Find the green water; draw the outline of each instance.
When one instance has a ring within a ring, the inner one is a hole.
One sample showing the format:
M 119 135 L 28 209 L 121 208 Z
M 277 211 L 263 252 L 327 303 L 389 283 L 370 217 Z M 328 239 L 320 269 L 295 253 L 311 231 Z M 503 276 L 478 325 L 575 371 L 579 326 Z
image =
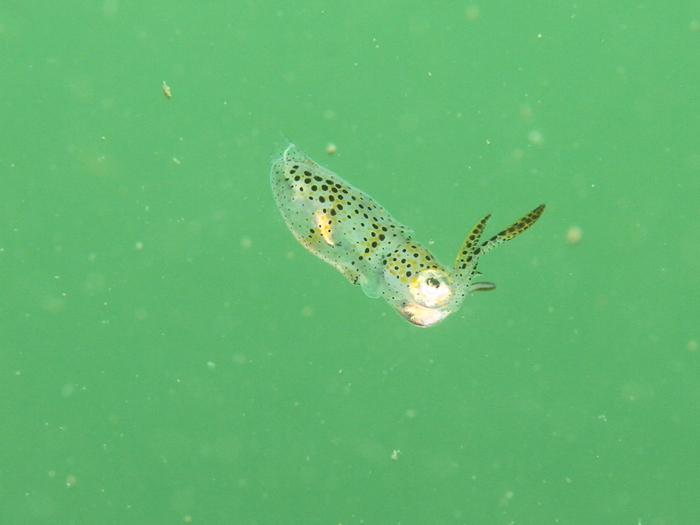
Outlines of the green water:
M 696 2 L 274 2 L 25 2 L 6 0 L 0 8 L 0 513 L 7 524 L 271 524 L 680 525 L 700 523 L 700 68 L 700 8 Z M 447 265 L 474 222 L 491 212 L 488 237 L 544 201 L 548 209 L 533 229 L 484 257 L 479 268 L 499 289 L 468 297 L 462 309 L 434 328 L 418 329 L 399 317 L 382 299 L 370 299 L 293 239 L 277 210 L 269 186 L 269 157 L 281 135 L 384 205 Z

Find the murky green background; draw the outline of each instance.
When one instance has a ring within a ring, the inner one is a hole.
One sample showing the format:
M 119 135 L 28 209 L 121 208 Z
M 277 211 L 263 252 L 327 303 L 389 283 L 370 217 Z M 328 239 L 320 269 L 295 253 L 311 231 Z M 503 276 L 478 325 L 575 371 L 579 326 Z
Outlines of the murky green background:
M 663 525 L 700 523 L 700 5 L 696 2 L 260 2 L 3 1 L 0 5 L 0 510 L 6 524 L 594 524 Z M 485 257 L 479 269 L 499 290 L 469 297 L 461 310 L 433 329 L 418 329 L 405 322 L 383 300 L 372 300 L 292 239 L 277 210 L 268 185 L 269 156 L 283 133 L 311 156 L 377 199 L 448 264 L 470 228 L 483 214 L 492 213 L 489 236 L 544 201 L 548 211 L 533 229 Z

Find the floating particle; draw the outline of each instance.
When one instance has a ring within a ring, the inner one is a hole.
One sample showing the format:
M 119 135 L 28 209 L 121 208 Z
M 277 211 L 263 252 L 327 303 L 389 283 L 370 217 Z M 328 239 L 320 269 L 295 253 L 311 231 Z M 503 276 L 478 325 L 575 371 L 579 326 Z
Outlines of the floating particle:
M 577 226 L 571 226 L 568 230 L 566 234 L 566 239 L 567 243 L 574 245 L 580 243 L 582 239 L 582 229 Z

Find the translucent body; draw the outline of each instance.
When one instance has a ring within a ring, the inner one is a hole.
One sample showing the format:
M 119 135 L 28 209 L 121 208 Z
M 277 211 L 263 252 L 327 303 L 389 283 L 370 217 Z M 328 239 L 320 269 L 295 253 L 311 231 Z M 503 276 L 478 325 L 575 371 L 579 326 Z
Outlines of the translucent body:
M 426 248 L 412 239 L 412 230 L 397 222 L 383 207 L 367 194 L 353 187 L 337 175 L 315 163 L 290 142 L 286 142 L 274 158 L 271 173 L 271 183 L 274 196 L 281 213 L 290 230 L 301 244 L 311 252 L 335 267 L 352 283 L 360 285 L 369 297 L 382 296 L 409 322 L 422 327 L 434 325 L 459 308 L 469 292 L 496 288 L 492 283 L 472 283 L 480 257 L 498 245 L 515 237 L 530 227 L 544 211 L 543 204 L 503 231 L 481 244 L 480 239 L 489 216 L 484 217 L 472 230 L 464 242 L 452 269 L 445 269 Z

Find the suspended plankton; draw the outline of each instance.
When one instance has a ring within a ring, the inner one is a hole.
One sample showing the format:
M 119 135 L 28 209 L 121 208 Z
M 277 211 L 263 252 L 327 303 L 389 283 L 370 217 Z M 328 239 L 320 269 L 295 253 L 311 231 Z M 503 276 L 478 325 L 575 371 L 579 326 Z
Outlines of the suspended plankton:
M 172 97 L 171 90 L 170 88 L 164 80 L 162 88 L 165 96 L 169 99 Z

